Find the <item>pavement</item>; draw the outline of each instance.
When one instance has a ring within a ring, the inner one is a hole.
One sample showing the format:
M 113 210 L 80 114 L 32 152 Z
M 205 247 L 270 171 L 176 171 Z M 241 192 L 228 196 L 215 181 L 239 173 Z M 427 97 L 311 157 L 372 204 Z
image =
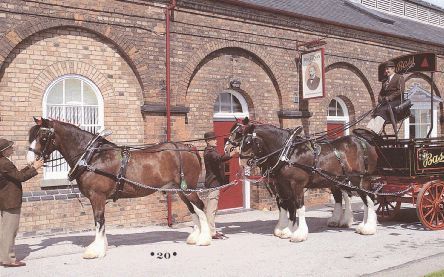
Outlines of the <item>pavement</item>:
M 401 221 L 379 224 L 377 235 L 365 236 L 354 233 L 354 228 L 363 216 L 363 204 L 353 203 L 356 224 L 352 228 L 342 229 L 326 227 L 326 223 L 334 206 L 328 205 L 308 208 L 306 215 L 310 233 L 307 241 L 300 243 L 292 243 L 287 239 L 275 238 L 272 233 L 278 217 L 278 211 L 244 210 L 217 215 L 217 226 L 230 238 L 226 240 L 214 240 L 211 246 L 191 246 L 186 244 L 186 238 L 191 230 L 190 223 L 176 225 L 171 228 L 164 226 L 151 226 L 135 228 L 106 229 L 109 246 L 107 254 L 104 258 L 92 260 L 81 259 L 84 249 L 94 238 L 94 232 L 86 232 L 16 239 L 17 256 L 27 262 L 27 266 L 18 268 L 0 268 L 0 277 L 30 276 L 34 277 L 43 276 L 174 276 L 340 276 L 422 276 L 428 273 L 444 269 L 444 231 L 426 231 L 419 222 L 414 209 L 410 208 L 401 210 Z

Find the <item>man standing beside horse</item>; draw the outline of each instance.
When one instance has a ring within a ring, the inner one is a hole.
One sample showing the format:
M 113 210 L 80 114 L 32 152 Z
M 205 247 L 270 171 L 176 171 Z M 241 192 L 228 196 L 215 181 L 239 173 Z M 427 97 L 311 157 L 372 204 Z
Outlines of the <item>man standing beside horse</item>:
M 228 154 L 221 155 L 216 151 L 217 142 L 215 132 L 205 132 L 204 137 L 207 144 L 204 153 L 204 159 L 206 171 L 205 182 L 205 186 L 208 188 L 216 188 L 225 184 L 226 183 L 225 176 L 225 168 L 224 163 L 232 158 L 238 151 L 236 148 Z M 219 190 L 216 189 L 209 192 L 206 208 L 206 214 L 211 234 L 213 239 L 226 239 L 227 237 L 222 233 L 216 231 L 215 222 L 215 217 L 217 210 L 219 198 Z
M 0 264 L 5 267 L 16 267 L 27 265 L 23 262 L 16 260 L 14 248 L 15 244 L 15 239 L 18 231 L 22 201 L 22 187 L 21 183 L 30 179 L 38 174 L 37 170 L 43 166 L 43 159 L 38 160 L 19 171 L 10 159 L 10 158 L 14 152 L 13 142 L 5 139 L 0 139 Z
M 379 105 L 373 114 L 373 118 L 368 122 L 367 128 L 373 130 L 375 133 L 380 134 L 383 128 L 384 123 L 390 119 L 390 109 L 393 107 L 399 106 L 401 102 L 401 96 L 404 92 L 405 86 L 405 82 L 403 76 L 399 74 L 395 73 L 395 65 L 393 61 L 388 61 L 385 67 L 385 71 L 387 75 L 387 79 L 383 82 L 381 90 L 379 94 L 378 101 Z

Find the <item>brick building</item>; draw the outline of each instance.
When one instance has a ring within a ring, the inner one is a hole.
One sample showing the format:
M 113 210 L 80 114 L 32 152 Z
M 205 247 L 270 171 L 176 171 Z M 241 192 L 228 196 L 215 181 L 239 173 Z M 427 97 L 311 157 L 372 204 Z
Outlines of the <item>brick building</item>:
M 380 87 L 377 77 L 377 64 L 398 56 L 418 52 L 432 52 L 438 54 L 438 71 L 432 81 L 428 74 L 414 73 L 406 75 L 406 87 L 417 99 L 416 120 L 407 123 L 403 136 L 419 136 L 431 119 L 420 103 L 429 101 L 432 84 L 436 95 L 437 111 L 434 135 L 441 135 L 442 105 L 440 99 L 443 84 L 444 10 L 417 0 L 378 1 L 320 0 L 307 1 L 225 0 L 178 0 L 171 20 L 171 82 L 172 140 L 200 139 L 213 126 L 221 132 L 237 116 L 248 116 L 258 121 L 271 123 L 287 128 L 303 125 L 307 134 L 326 130 L 328 124 L 344 124 L 374 107 Z M 3 0 L 0 5 L 0 136 L 16 141 L 17 150 L 13 160 L 20 167 L 25 165 L 28 130 L 33 124 L 32 116 L 53 117 L 76 123 L 91 131 L 107 128 L 114 132 L 109 139 L 118 144 L 139 144 L 166 141 L 165 10 L 170 1 L 155 0 L 41 1 Z M 59 165 L 44 172 L 24 185 L 24 201 L 21 231 L 27 234 L 91 229 L 93 221 L 90 205 L 82 206 L 76 198 L 79 194 L 78 189 L 67 185 L 65 165 Z M 167 209 L 165 194 L 157 193 L 146 198 L 122 199 L 107 205 L 107 226 L 135 226 L 166 223 Z M 325 42 L 325 98 L 301 100 L 299 58 L 303 47 L 296 46 L 319 39 Z M 235 205 L 263 209 L 274 205 L 264 187 L 247 184 L 237 192 L 241 202 Z M 173 195 L 173 222 L 188 220 L 186 207 Z M 306 195 L 310 201 L 326 202 L 328 195 L 319 190 Z M 357 126 L 366 126 L 367 118 Z M 196 142 L 201 149 L 204 142 Z

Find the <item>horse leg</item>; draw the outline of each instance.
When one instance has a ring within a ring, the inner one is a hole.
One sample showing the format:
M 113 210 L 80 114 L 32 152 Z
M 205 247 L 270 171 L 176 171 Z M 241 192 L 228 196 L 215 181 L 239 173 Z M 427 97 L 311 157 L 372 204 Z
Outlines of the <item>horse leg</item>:
M 335 202 L 334 209 L 331 217 L 329 218 L 327 222 L 327 226 L 332 227 L 339 227 L 340 225 L 340 220 L 342 216 L 343 211 L 342 208 L 342 195 L 341 190 L 335 187 L 331 189 Z
M 188 208 L 191 213 L 193 220 L 194 224 L 193 230 L 190 234 L 187 239 L 187 244 L 193 244 L 201 246 L 206 246 L 211 244 L 211 236 L 207 218 L 204 211 L 204 204 L 200 198 L 198 197 L 197 193 L 194 192 L 187 196 L 186 197 L 183 193 L 179 193 L 180 198 L 184 201 Z
M 339 222 L 339 227 L 343 227 L 348 228 L 352 226 L 354 220 L 352 211 L 350 197 L 346 191 L 342 191 L 342 195 L 344 199 L 345 205 L 345 210 Z
M 192 219 L 194 224 L 193 226 L 193 230 L 188 237 L 186 241 L 188 245 L 189 244 L 193 245 L 197 243 L 198 238 L 200 234 L 200 225 L 199 218 L 195 212 L 193 206 L 192 206 L 190 201 L 182 194 L 184 193 L 179 193 L 179 196 L 187 206 L 191 214 Z
M 286 201 L 281 201 L 279 197 L 276 197 L 277 204 L 279 209 L 279 219 L 277 224 L 274 229 L 274 235 L 281 238 L 288 238 L 291 236 L 291 232 L 289 228 L 288 229 L 289 224 L 288 215 L 288 202 Z
M 301 186 L 296 189 L 295 198 L 295 203 L 296 213 L 298 217 L 299 221 L 298 223 L 298 227 L 292 235 L 291 239 L 289 240 L 292 242 L 300 242 L 305 241 L 308 237 L 308 228 L 305 217 L 304 193 L 303 189 L 304 187 L 305 186 Z M 294 216 L 294 211 L 293 214 Z
M 365 195 L 366 199 L 365 208 L 364 206 L 366 216 L 362 226 L 359 230 L 358 233 L 362 234 L 363 235 L 374 235 L 376 232 L 377 220 L 377 216 L 375 211 L 374 210 L 374 203 L 373 199 L 369 196 Z
M 98 194 L 94 193 L 90 198 L 90 201 L 93 209 L 95 224 L 96 233 L 95 234 L 95 240 L 88 246 L 83 255 L 83 258 L 87 259 L 100 258 L 106 256 L 106 251 L 108 244 L 105 231 L 105 216 L 104 218 L 106 198 L 104 194 Z

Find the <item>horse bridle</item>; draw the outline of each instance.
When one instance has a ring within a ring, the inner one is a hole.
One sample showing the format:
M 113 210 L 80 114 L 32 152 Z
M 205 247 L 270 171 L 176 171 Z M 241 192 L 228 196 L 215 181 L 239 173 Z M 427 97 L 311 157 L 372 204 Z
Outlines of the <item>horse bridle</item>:
M 38 159 L 42 156 L 45 162 L 46 162 L 49 157 L 50 153 L 47 153 L 48 147 L 50 144 L 55 145 L 55 132 L 53 128 L 51 128 L 41 127 L 38 132 L 36 137 L 41 133 L 42 133 L 42 137 L 41 139 L 44 143 L 43 150 L 40 152 L 36 151 L 36 150 L 29 147 L 29 151 L 30 151 L 34 152 L 37 156 L 37 160 Z

